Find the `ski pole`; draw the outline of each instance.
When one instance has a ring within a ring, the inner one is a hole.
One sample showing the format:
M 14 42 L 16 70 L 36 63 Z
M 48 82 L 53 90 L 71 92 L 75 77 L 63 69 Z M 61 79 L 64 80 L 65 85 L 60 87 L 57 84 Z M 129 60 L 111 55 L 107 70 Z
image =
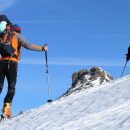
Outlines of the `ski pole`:
M 125 67 L 124 65 L 123 70 L 121 76 L 122 77 L 127 64 L 128 60 L 126 60 Z
M 47 102 L 49 103 L 53 101 L 50 99 L 50 84 L 49 77 L 48 64 L 48 58 L 47 51 L 45 51 L 45 55 L 46 65 L 46 75 L 48 87 L 48 98 Z

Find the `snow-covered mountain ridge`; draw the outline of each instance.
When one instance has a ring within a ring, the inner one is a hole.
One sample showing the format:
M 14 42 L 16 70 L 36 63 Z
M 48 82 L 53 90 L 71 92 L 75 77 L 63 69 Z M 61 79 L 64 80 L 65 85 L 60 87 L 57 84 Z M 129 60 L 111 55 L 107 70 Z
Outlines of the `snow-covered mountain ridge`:
M 67 90 L 68 91 L 61 96 L 67 96 L 73 93 L 78 91 L 79 92 L 85 89 L 88 89 L 92 87 L 101 86 L 99 85 L 104 84 L 112 80 L 113 80 L 113 78 L 110 74 L 103 70 L 99 67 L 92 67 L 90 70 L 86 69 L 81 70 L 78 72 L 74 72 L 72 76 L 72 83 L 71 87 Z
M 99 86 L 87 89 L 85 89 L 82 91 L 73 93 L 69 96 L 65 96 L 49 104 L 46 104 L 37 108 L 28 111 L 13 119 L 2 122 L 0 126 L 0 130 L 130 130 L 130 76 L 127 76 L 120 79 L 114 80 L 108 83 L 104 84 L 99 87 Z

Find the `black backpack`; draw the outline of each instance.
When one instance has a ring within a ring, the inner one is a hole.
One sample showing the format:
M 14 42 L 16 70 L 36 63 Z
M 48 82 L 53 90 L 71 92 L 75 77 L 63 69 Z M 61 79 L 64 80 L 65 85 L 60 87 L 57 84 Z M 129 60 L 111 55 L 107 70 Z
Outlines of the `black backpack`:
M 14 53 L 15 49 L 12 47 L 12 43 L 11 43 L 14 33 L 14 27 L 12 26 L 7 26 L 6 30 L 2 33 L 0 35 L 0 53 L 2 57 L 6 57 L 7 56 L 11 57 L 15 57 Z

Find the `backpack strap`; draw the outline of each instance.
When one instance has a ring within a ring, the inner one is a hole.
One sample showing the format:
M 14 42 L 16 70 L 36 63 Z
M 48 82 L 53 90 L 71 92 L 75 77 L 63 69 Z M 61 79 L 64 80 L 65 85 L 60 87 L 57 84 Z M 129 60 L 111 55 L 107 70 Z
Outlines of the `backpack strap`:
M 1 40 L 2 43 L 11 43 L 12 38 L 14 34 L 14 30 L 13 27 L 9 26 L 7 26 L 5 31 L 3 33 Z

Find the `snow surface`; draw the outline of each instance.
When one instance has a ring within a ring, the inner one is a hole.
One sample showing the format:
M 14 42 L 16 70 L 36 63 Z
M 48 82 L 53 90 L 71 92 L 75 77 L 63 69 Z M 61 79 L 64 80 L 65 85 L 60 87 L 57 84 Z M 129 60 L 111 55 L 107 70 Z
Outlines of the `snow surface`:
M 0 126 L 0 130 L 130 130 L 130 76 L 126 76 L 126 77 L 112 81 L 111 82 L 106 84 L 99 87 L 99 86 L 85 90 L 80 92 L 74 93 L 70 95 L 57 100 L 52 103 L 43 105 L 38 108 L 33 109 L 25 112 L 19 116 L 15 117 L 12 119 L 3 121 Z

